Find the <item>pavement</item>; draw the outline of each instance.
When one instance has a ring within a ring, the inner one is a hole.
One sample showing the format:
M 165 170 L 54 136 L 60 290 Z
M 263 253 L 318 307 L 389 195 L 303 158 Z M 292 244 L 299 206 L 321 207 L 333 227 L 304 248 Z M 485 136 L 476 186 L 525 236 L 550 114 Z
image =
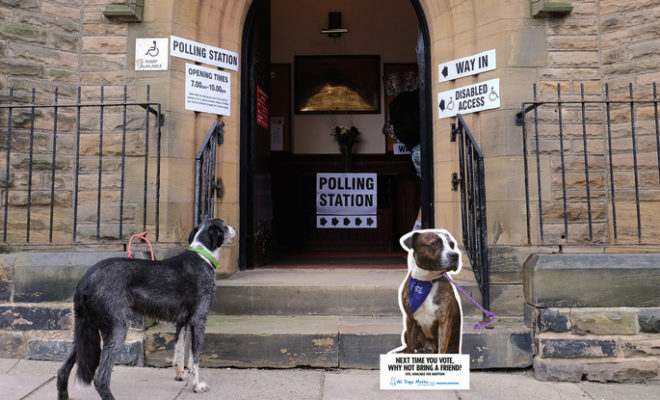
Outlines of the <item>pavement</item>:
M 614 384 L 587 382 L 573 383 L 536 381 L 528 370 L 509 372 L 471 372 L 469 390 L 402 391 L 379 390 L 379 371 L 373 370 L 276 369 L 224 369 L 202 368 L 199 377 L 211 386 L 210 392 L 195 394 L 189 383 L 175 381 L 173 368 L 160 368 L 115 366 L 112 378 L 111 389 L 118 400 L 126 399 L 203 400 L 213 399 L 250 400 L 356 400 L 387 399 L 406 400 L 410 399 L 457 400 L 553 400 L 557 399 L 604 400 L 641 400 L 660 399 L 660 382 L 640 384 Z M 0 398 L 4 400 L 35 399 L 56 399 L 55 376 L 61 362 L 0 359 Z M 100 399 L 92 386 L 85 387 L 75 381 L 72 374 L 69 391 L 71 397 L 79 400 Z

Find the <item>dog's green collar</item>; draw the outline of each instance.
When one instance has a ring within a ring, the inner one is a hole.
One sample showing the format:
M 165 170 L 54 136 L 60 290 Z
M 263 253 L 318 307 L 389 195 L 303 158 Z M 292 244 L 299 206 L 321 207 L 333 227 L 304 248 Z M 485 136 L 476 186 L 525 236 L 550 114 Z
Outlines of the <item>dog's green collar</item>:
M 217 269 L 219 262 L 214 258 L 212 254 L 205 250 L 206 249 L 195 247 L 189 247 L 189 250 L 196 252 L 201 255 L 211 263 L 214 269 Z

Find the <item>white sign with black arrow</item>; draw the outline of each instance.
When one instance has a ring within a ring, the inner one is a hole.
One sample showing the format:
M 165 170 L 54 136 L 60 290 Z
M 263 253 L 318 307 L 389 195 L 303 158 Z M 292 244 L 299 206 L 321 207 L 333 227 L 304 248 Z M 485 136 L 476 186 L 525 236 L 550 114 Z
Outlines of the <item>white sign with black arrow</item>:
M 499 78 L 438 93 L 438 103 L 439 119 L 453 117 L 459 114 L 467 114 L 496 108 L 500 108 L 500 101 Z
M 439 65 L 439 82 L 443 82 L 481 73 L 487 71 L 494 70 L 496 67 L 496 49 L 492 49 L 478 54 L 446 62 Z

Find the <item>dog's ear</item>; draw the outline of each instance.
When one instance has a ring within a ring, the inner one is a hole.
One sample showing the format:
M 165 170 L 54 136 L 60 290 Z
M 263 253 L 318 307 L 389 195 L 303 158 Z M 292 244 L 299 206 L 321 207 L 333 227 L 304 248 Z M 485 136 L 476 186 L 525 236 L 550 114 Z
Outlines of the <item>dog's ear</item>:
M 400 244 L 402 248 L 406 251 L 410 251 L 413 247 L 413 245 L 415 241 L 419 235 L 419 232 L 415 231 L 411 231 L 400 238 Z
M 192 231 L 189 235 L 188 241 L 190 245 L 195 237 L 196 234 L 198 230 L 198 226 L 195 226 Z

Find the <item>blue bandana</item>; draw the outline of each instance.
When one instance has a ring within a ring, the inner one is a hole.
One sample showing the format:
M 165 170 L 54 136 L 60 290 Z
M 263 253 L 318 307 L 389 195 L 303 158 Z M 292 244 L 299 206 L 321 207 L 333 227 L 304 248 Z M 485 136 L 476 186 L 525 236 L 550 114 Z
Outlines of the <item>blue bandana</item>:
M 409 283 L 408 287 L 410 300 L 409 301 L 409 306 L 412 313 L 415 313 L 418 308 L 423 304 L 431 290 L 433 284 L 432 282 L 416 280 L 415 278 L 410 277 Z

